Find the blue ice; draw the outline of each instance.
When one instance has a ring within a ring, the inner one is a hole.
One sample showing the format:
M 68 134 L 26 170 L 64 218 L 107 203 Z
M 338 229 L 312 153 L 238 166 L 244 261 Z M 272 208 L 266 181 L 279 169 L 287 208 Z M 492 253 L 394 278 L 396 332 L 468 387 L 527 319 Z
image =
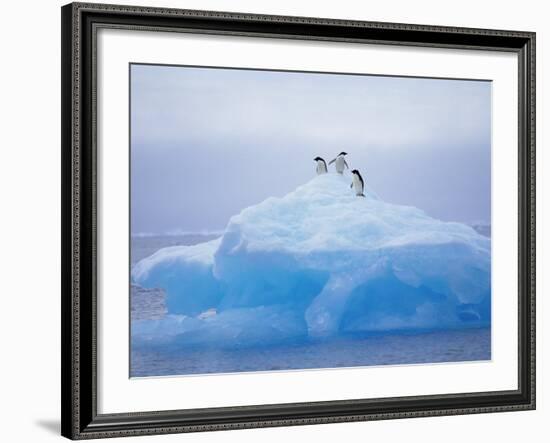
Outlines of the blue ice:
M 196 245 L 164 248 L 137 263 L 132 272 L 132 281 L 144 287 L 161 287 L 166 291 L 169 316 L 162 320 L 145 320 L 132 322 L 132 335 L 135 340 L 174 340 L 182 344 L 251 345 L 359 332 L 409 331 L 489 326 L 491 317 L 491 241 L 467 225 L 434 219 L 415 207 L 387 203 L 366 187 L 365 198 L 355 197 L 348 177 L 330 173 L 318 176 L 281 198 L 272 197 L 233 216 L 219 239 Z

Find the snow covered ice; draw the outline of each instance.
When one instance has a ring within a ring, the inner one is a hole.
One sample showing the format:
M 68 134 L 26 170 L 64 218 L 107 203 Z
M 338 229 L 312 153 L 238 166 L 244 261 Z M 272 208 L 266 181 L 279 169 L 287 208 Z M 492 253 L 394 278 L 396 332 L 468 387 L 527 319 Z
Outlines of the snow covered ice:
M 133 282 L 147 288 L 162 288 L 166 291 L 168 315 L 163 320 L 141 320 L 132 322 L 133 341 L 172 341 L 182 345 L 208 344 L 218 346 L 257 345 L 359 332 L 469 328 L 490 325 L 491 297 L 491 241 L 464 224 L 443 222 L 430 217 L 417 208 L 386 203 L 366 186 L 364 198 L 355 196 L 349 177 L 330 173 L 318 176 L 281 198 L 272 197 L 233 216 L 219 239 L 196 245 L 164 248 L 137 263 L 132 270 Z

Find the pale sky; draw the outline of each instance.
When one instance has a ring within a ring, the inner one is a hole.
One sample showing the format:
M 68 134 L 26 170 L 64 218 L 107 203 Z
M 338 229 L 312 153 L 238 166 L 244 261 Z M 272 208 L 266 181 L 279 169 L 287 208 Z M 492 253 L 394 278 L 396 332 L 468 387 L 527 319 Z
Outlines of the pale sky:
M 392 203 L 416 206 L 432 216 L 443 220 L 467 222 L 490 222 L 491 146 L 491 82 L 472 81 L 227 69 L 180 67 L 134 64 L 131 68 L 131 213 L 132 233 L 161 233 L 173 231 L 204 231 L 222 229 L 232 215 L 271 196 L 283 196 L 316 175 L 314 157 L 321 155 L 327 162 L 342 150 L 349 153 L 347 160 L 351 168 L 359 169 L 367 184 L 383 199 Z

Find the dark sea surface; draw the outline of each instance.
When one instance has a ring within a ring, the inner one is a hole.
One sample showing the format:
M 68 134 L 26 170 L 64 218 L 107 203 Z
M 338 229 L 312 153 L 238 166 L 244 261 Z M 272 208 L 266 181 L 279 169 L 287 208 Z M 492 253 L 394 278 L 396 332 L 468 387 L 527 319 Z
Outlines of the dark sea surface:
M 256 348 L 211 349 L 175 349 L 173 345 L 164 348 L 157 343 L 156 347 L 148 348 L 142 345 L 132 349 L 131 360 L 131 376 L 136 377 L 220 373 L 329 368 L 428 363 L 457 362 L 487 360 L 491 360 L 491 339 L 490 328 L 443 331 L 409 334 L 405 333 L 374 336 L 353 335 L 327 340 L 317 340 L 299 343 Z

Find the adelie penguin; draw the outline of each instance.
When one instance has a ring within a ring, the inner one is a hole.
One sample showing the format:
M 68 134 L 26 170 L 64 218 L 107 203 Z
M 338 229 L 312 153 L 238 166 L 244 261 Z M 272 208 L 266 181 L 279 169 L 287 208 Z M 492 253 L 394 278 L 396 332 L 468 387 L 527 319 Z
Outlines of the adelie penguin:
M 349 170 L 349 167 L 345 160 L 345 156 L 348 154 L 345 152 L 341 152 L 337 157 L 329 162 L 329 165 L 333 163 L 335 163 L 335 167 L 336 171 L 340 174 L 343 174 L 344 170 L 344 168 L 348 168 Z
M 354 169 L 353 171 L 352 169 L 352 179 L 353 179 L 352 183 L 349 187 L 355 189 L 356 196 L 365 197 L 364 192 L 364 182 L 362 177 L 358 170 Z
M 314 160 L 316 163 L 316 171 L 317 175 L 326 174 L 328 171 L 326 163 L 324 159 L 320 157 L 316 157 Z

